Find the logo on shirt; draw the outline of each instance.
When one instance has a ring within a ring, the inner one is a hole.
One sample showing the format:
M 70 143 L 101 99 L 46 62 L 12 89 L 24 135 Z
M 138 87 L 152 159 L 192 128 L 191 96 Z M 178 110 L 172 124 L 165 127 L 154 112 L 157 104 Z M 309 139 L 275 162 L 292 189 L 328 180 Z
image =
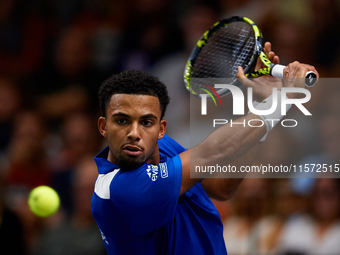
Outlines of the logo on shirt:
M 152 181 L 156 181 L 158 177 L 158 166 L 156 165 L 148 165 L 148 168 L 146 170 L 149 177 Z
M 99 228 L 101 236 L 104 242 L 108 245 L 109 245 L 109 241 L 108 243 L 107 239 L 100 228 Z
M 161 173 L 161 177 L 163 178 L 167 178 L 168 177 L 168 173 L 167 164 L 165 163 L 160 163 L 159 165 Z
M 148 165 L 147 169 L 146 170 L 147 174 L 152 181 L 157 181 L 159 170 L 161 174 L 161 178 L 166 178 L 168 177 L 168 173 L 167 164 L 165 163 L 161 163 L 158 165 Z

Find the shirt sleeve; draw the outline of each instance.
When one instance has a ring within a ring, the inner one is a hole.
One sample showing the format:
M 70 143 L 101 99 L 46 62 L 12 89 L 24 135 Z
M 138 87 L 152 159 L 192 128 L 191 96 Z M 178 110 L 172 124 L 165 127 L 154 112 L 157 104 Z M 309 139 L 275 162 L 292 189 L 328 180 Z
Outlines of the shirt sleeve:
M 164 135 L 164 137 L 158 141 L 159 148 L 160 152 L 170 157 L 172 157 L 176 155 L 181 153 L 187 149 L 184 148 L 172 138 L 166 135 Z
M 155 165 L 145 164 L 141 167 L 135 170 L 118 173 L 112 181 L 110 186 L 111 200 L 122 214 L 134 234 L 141 235 L 145 235 L 155 230 L 172 222 L 180 192 L 182 173 L 182 166 L 179 154 L 172 158 L 167 158 L 166 162 Z

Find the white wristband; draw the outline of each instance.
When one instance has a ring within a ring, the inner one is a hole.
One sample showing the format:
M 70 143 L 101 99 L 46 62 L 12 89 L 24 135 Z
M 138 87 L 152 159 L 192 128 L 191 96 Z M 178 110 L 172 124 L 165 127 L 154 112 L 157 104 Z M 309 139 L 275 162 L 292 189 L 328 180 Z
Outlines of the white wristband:
M 256 102 L 255 100 L 253 109 L 251 109 L 252 112 L 256 114 L 263 120 L 266 127 L 267 133 L 261 138 L 260 142 L 264 141 L 266 138 L 268 134 L 276 125 L 286 114 L 291 107 L 293 105 L 289 104 L 288 104 L 284 113 L 281 112 L 281 91 L 278 91 L 274 90 L 272 95 L 267 98 L 260 103 Z M 271 113 L 264 115 L 263 113 L 264 111 L 271 112 L 270 110 L 273 106 L 273 102 L 275 107 L 275 100 L 276 102 L 276 109 Z M 274 96 L 276 96 L 276 101 L 274 97 Z

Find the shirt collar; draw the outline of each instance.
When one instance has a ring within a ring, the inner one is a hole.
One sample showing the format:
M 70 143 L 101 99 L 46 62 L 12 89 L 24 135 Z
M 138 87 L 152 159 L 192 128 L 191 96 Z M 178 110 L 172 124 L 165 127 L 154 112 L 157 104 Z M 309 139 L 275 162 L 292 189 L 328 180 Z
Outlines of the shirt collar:
M 116 169 L 119 169 L 119 167 L 111 162 L 107 160 L 109 149 L 108 145 L 106 148 L 104 148 L 101 152 L 96 155 L 94 159 L 97 166 L 97 167 L 99 174 L 106 174 Z

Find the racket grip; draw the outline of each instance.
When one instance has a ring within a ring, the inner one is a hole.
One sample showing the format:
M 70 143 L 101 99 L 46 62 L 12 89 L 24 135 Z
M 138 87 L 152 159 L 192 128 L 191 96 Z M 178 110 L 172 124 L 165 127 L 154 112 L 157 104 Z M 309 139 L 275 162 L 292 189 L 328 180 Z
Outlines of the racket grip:
M 308 87 L 312 87 L 316 84 L 317 80 L 317 75 L 313 71 L 309 71 L 306 73 L 305 80 L 305 85 Z M 282 79 L 283 77 L 283 72 L 285 67 L 284 65 L 276 64 L 275 66 L 274 64 L 271 70 L 271 75 L 274 77 Z

